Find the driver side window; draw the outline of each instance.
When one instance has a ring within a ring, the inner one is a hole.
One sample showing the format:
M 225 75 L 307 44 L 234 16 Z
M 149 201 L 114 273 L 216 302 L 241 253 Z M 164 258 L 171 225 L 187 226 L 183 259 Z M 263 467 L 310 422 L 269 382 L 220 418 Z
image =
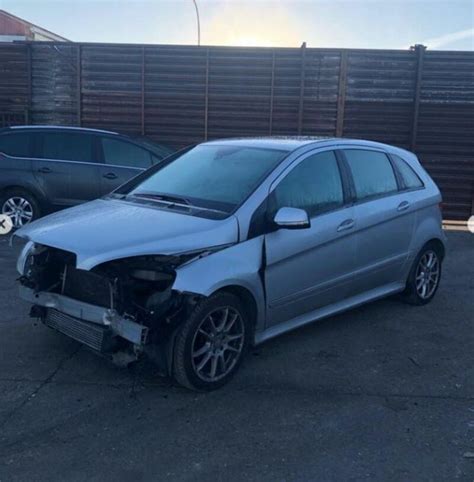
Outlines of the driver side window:
M 310 156 L 298 164 L 278 185 L 272 193 L 272 210 L 274 214 L 280 207 L 293 207 L 305 210 L 310 218 L 318 214 L 338 208 L 344 204 L 344 196 L 342 182 L 336 157 L 333 151 L 327 151 Z

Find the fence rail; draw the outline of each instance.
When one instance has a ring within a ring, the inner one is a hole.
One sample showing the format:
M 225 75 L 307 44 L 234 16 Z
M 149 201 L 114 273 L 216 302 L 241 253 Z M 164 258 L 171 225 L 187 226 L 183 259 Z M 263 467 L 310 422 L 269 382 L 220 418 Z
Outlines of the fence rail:
M 474 171 L 474 52 L 428 51 L 422 45 L 410 50 L 372 50 L 296 48 L 253 48 L 32 42 L 0 45 L 0 122 L 72 125 L 109 129 L 132 135 L 143 135 L 176 147 L 220 137 L 256 135 L 321 135 L 363 138 L 386 142 L 415 151 L 441 188 L 445 202 L 445 218 L 466 219 L 473 213 Z

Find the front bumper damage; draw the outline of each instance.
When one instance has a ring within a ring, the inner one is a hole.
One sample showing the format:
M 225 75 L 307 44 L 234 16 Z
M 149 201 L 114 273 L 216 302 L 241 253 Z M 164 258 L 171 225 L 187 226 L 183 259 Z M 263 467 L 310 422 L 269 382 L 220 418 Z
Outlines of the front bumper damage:
M 56 293 L 38 292 L 24 286 L 19 286 L 20 297 L 33 304 L 32 315 L 40 318 L 48 326 L 94 349 L 103 353 L 110 350 L 114 337 L 120 337 L 132 343 L 135 350 L 142 350 L 147 341 L 148 335 L 148 327 L 137 323 L 118 314 L 115 310 L 86 303 Z

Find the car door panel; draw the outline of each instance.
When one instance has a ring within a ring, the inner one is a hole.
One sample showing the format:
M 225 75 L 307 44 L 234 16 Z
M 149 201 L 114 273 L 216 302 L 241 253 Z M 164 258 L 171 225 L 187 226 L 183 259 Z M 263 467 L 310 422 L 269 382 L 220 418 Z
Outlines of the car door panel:
M 102 162 L 100 166 L 100 189 L 101 195 L 107 194 L 137 175 L 152 165 L 152 156 L 149 151 L 136 144 L 115 136 L 102 136 L 100 140 L 100 147 L 99 151 Z
M 347 187 L 342 175 L 340 163 L 332 150 L 309 154 L 299 161 L 276 185 L 269 198 L 270 211 L 274 212 L 281 207 L 290 207 L 304 209 L 310 218 L 310 227 L 303 229 L 278 229 L 265 235 L 266 264 L 265 275 L 265 283 L 267 295 L 268 324 L 272 325 L 283 322 L 340 299 L 351 294 L 351 287 L 347 280 L 355 266 L 355 243 L 352 235 L 355 229 L 354 214 L 353 207 L 345 205 Z
M 354 184 L 356 199 L 356 203 L 354 207 L 356 224 L 356 248 L 357 252 L 356 263 L 355 285 L 360 293 L 388 284 L 400 281 L 402 270 L 408 256 L 415 223 L 415 216 L 409 193 L 399 191 L 400 187 L 395 170 L 388 156 L 382 151 L 358 149 L 347 149 L 344 153 Z
M 338 211 L 325 214 L 311 219 L 311 228 L 299 230 L 287 230 L 281 229 L 266 235 L 265 245 L 266 255 L 265 283 L 267 292 L 268 320 L 270 325 L 283 322 L 322 306 L 333 303 L 352 294 L 352 287 L 349 281 L 355 266 L 355 244 L 353 228 L 341 231 L 340 226 L 354 217 L 353 207 L 349 207 Z
M 98 165 L 94 160 L 94 137 L 88 134 L 53 131 L 35 133 L 35 150 L 36 156 L 32 161 L 33 172 L 38 182 L 52 205 L 61 206 L 72 206 L 99 197 L 99 170 Z M 91 148 L 84 151 L 85 142 Z
M 130 167 L 101 164 L 99 168 L 100 186 L 100 196 L 105 195 L 111 192 L 132 178 L 141 173 L 144 169 Z
M 355 217 L 357 221 L 357 268 L 359 272 L 359 290 L 364 291 L 385 284 L 399 280 L 402 269 L 408 254 L 415 224 L 415 216 L 413 210 L 409 208 L 403 212 L 397 209 L 402 203 L 407 202 L 407 194 L 400 194 L 382 199 L 365 203 L 355 206 Z

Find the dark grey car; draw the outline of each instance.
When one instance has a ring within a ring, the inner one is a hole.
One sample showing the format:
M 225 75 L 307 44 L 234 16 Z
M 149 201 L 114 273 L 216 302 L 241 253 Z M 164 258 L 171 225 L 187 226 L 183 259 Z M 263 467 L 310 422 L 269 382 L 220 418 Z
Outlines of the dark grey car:
M 152 144 L 148 141 L 135 140 L 113 132 L 91 129 L 69 127 L 37 126 L 23 126 L 0 129 L 0 212 L 8 215 L 12 218 L 14 227 L 18 228 L 44 214 L 66 207 L 70 207 L 102 196 L 110 192 L 131 178 L 169 155 L 172 151 L 166 147 Z

